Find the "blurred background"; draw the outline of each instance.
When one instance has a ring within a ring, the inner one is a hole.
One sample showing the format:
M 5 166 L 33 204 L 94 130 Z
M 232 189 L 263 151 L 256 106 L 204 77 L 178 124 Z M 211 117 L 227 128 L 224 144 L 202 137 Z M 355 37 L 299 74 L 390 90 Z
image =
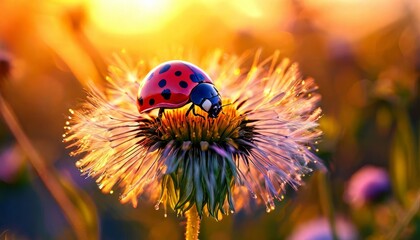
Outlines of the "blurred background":
M 239 212 L 218 222 L 209 218 L 203 218 L 200 239 L 315 239 L 396 239 L 420 239 L 420 91 L 419 87 L 420 61 L 420 2 L 408 0 L 267 0 L 263 1 L 251 0 L 119 0 L 50 0 L 40 1 L 18 0 L 0 0 L 0 74 L 3 117 L 0 126 L 0 239 L 183 239 L 185 221 L 170 212 L 165 218 L 163 210 L 155 211 L 153 205 L 141 200 L 137 209 L 119 203 L 117 194 L 107 195 L 100 193 L 93 179 L 81 176 L 62 141 L 63 128 L 69 108 L 77 106 L 85 97 L 84 89 L 90 80 L 101 85 L 107 72 L 107 63 L 113 53 L 125 50 L 133 59 L 146 61 L 154 56 L 184 49 L 203 55 L 218 49 L 234 55 L 262 48 L 264 57 L 279 49 L 281 57 L 288 57 L 300 64 L 302 75 L 316 78 L 322 98 L 323 116 L 320 123 L 324 134 L 318 153 L 329 169 L 328 174 L 316 173 L 307 178 L 307 184 L 297 192 L 289 192 L 285 200 L 277 204 L 276 210 L 267 214 L 263 206 L 250 212 Z M 22 132 L 11 131 L 5 121 L 11 108 Z

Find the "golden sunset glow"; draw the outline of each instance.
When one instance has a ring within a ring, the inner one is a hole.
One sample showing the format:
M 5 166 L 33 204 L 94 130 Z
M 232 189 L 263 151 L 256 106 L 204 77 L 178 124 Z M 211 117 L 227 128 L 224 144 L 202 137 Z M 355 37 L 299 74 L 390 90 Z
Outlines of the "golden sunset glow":
M 89 13 L 93 24 L 102 30 L 109 33 L 126 35 L 141 34 L 141 33 L 157 31 L 176 14 L 177 14 L 182 6 L 182 1 L 160 0 L 91 0 L 89 3 Z

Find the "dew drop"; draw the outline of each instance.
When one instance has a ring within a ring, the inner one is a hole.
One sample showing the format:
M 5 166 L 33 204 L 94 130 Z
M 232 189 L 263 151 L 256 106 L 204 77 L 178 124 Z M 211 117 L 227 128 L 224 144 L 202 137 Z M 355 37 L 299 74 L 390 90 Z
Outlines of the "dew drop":
M 126 194 L 123 194 L 119 196 L 119 200 L 125 199 L 127 196 Z
M 235 211 L 231 209 L 230 212 L 230 213 L 234 214 L 235 212 Z
M 109 194 L 113 194 L 114 192 L 112 189 L 109 193 Z
M 168 214 L 167 216 L 167 213 L 164 213 L 164 217 L 167 218 Z
M 266 208 L 266 212 L 269 213 L 271 212 L 271 209 L 267 206 Z
M 154 206 L 155 210 L 159 210 L 159 203 Z

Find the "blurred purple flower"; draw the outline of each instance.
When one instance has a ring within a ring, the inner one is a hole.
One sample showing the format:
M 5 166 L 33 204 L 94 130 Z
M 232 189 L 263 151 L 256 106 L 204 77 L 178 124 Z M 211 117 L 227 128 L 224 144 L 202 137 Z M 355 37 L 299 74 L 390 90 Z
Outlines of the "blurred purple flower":
M 290 240 L 333 240 L 333 235 L 331 230 L 331 226 L 326 218 L 317 218 L 319 219 L 314 219 L 307 222 L 303 223 L 296 227 L 294 231 L 287 239 Z M 338 239 L 343 240 L 353 240 L 358 239 L 358 235 L 355 228 L 351 223 L 346 220 L 342 218 L 337 218 L 335 224 L 336 232 Z
M 352 175 L 350 180 L 344 197 L 346 201 L 351 205 L 355 207 L 360 207 L 366 205 L 366 204 L 375 202 L 382 199 L 386 196 L 390 194 L 391 190 L 391 185 L 388 173 L 382 168 L 373 166 L 365 166 Z
M 24 164 L 24 156 L 19 147 L 15 145 L 11 145 L 0 149 L 0 181 L 8 183 L 12 183 L 16 181 L 18 177 L 18 176 L 22 169 Z

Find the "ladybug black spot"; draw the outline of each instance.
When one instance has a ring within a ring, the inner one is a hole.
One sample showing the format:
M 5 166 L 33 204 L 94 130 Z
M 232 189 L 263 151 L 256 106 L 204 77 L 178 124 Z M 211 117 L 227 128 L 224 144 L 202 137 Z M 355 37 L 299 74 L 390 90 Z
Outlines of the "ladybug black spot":
M 155 104 L 155 100 L 153 98 L 149 100 L 149 105 L 151 106 Z
M 187 88 L 188 87 L 188 83 L 185 81 L 180 81 L 179 84 L 180 87 L 183 88 Z
M 194 70 L 192 71 L 195 73 L 190 75 L 190 79 L 194 82 L 203 82 L 205 80 L 205 76 L 202 74 Z
M 160 74 L 167 72 L 170 68 L 172 66 L 169 64 L 164 65 L 160 70 L 159 73 Z
M 176 71 L 175 74 L 177 76 L 181 76 L 182 72 L 180 71 Z
M 144 101 L 142 97 L 141 96 L 138 100 L 138 101 L 141 107 L 143 105 Z
M 195 70 L 193 70 L 194 74 L 191 74 L 190 77 L 191 81 L 196 82 L 204 82 L 202 81 L 206 80 L 206 76 L 205 78 L 204 75 L 199 72 L 198 72 Z
M 159 87 L 163 88 L 166 84 L 166 80 L 165 79 L 161 79 L 158 84 L 159 86 Z
M 196 75 L 197 74 L 191 74 L 190 77 L 191 81 L 195 82 L 199 82 L 199 80 Z
M 171 96 L 171 92 L 170 89 L 166 89 L 164 90 L 163 90 L 161 94 L 162 96 L 165 100 L 169 100 Z
M 197 77 L 200 82 L 204 81 L 205 79 L 204 75 L 203 75 L 199 73 L 195 73 Z

